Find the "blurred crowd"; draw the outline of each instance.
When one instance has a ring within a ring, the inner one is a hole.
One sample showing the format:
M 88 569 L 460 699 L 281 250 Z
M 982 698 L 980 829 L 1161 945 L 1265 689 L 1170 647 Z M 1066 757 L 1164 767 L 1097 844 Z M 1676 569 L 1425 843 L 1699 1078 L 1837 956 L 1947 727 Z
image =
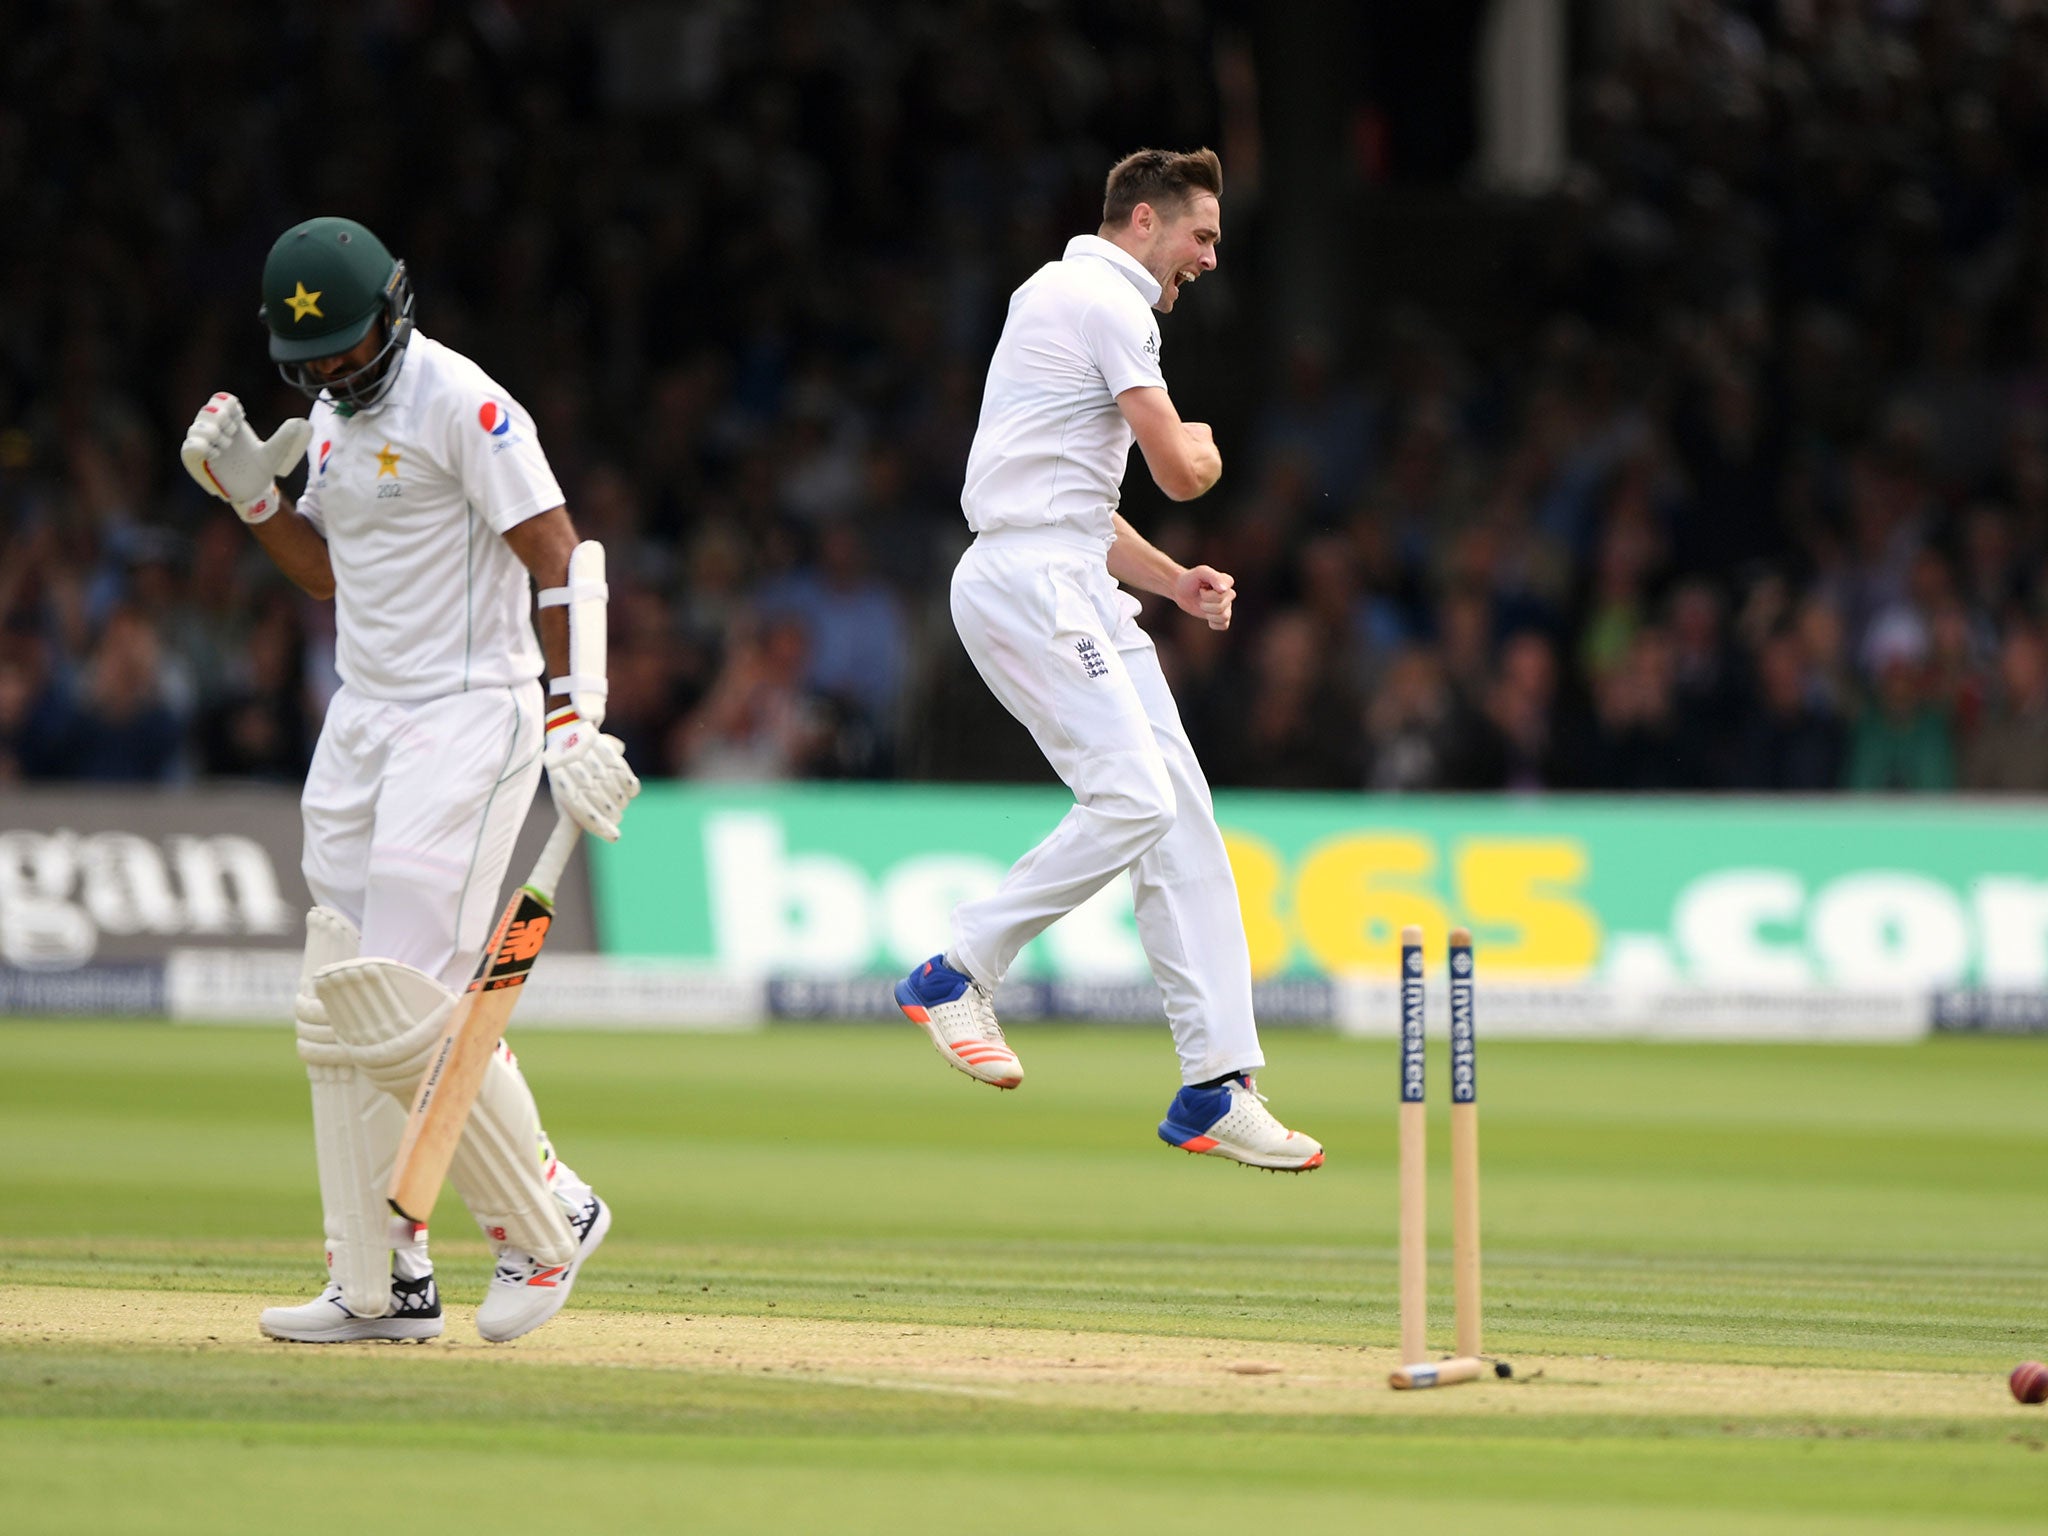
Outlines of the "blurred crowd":
M 1375 368 L 1351 375 L 1323 347 L 1299 345 L 1252 444 L 1260 478 L 1204 547 L 1237 575 L 1246 610 L 1273 617 L 1227 647 L 1182 625 L 1171 632 L 1184 706 L 1217 782 L 1418 789 L 2048 790 L 2048 10 L 1958 3 L 1672 5 L 1576 93 L 1570 172 L 1504 248 L 1505 308 L 1521 320 L 1495 339 L 1461 336 L 1451 316 L 1397 309 Z
M 532 409 L 581 531 L 613 551 L 611 726 L 642 774 L 732 778 L 1037 776 L 1043 769 L 965 664 L 945 608 L 945 578 L 967 537 L 957 497 L 986 363 L 1010 287 L 1094 220 L 1106 166 L 1141 142 L 1223 150 L 1226 218 L 1257 230 L 1258 50 L 1188 0 L 1080 4 L 706 4 L 682 6 L 265 7 L 244 27 L 180 27 L 177 7 L 26 6 L 0 14 L 0 777 L 298 777 L 335 681 L 330 611 L 282 585 L 232 516 L 185 481 L 174 450 L 195 405 L 234 388 L 265 426 L 304 404 L 268 374 L 253 310 L 263 252 L 293 218 L 344 211 L 375 227 L 415 273 L 423 330 L 477 357 Z M 1151 601 L 1147 620 L 1215 783 L 1329 789 L 2048 790 L 2048 12 L 2009 0 L 1672 0 L 1572 83 L 1571 167 L 1551 194 L 1487 205 L 1496 291 L 1379 306 L 1365 335 L 1258 333 L 1254 235 L 1165 327 L 1168 380 L 1216 419 L 1227 471 L 1217 493 L 1185 507 L 1135 492 L 1126 507 L 1156 543 L 1236 576 L 1239 623 L 1222 636 Z M 1331 200 L 1365 209 L 1398 167 L 1362 147 L 1333 157 Z M 212 79 L 264 81 L 223 118 Z

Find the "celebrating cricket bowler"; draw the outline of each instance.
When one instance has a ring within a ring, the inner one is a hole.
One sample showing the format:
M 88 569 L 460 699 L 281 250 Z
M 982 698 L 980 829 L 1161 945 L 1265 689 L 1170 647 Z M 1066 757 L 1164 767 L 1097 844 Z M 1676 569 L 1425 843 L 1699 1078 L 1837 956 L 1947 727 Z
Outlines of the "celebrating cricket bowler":
M 896 986 L 897 1003 L 957 1069 L 998 1088 L 1017 1088 L 1024 1074 L 997 1021 L 992 995 L 1026 942 L 1128 869 L 1141 941 L 1163 995 L 1184 1083 L 1158 1130 L 1168 1144 L 1264 1168 L 1302 1172 L 1324 1161 L 1319 1143 L 1280 1124 L 1254 1089 L 1253 1070 L 1264 1064 L 1253 1014 L 1250 964 L 1237 895 L 1208 788 L 1128 586 L 1163 596 L 1219 631 L 1231 623 L 1233 578 L 1206 565 L 1184 567 L 1143 539 L 1117 511 L 1132 441 L 1170 498 L 1191 501 L 1218 483 L 1222 460 L 1208 425 L 1181 420 L 1161 374 L 1157 313 L 1171 313 L 1182 289 L 1216 266 L 1220 227 L 1221 162 L 1207 149 L 1182 154 L 1142 149 L 1110 170 L 1099 234 L 1078 236 L 1016 291 L 991 364 L 961 500 L 976 537 L 952 577 L 951 608 L 958 632 L 979 673 L 1006 708 L 1026 726 L 1077 802 L 1056 828 L 1011 869 L 993 894 L 955 908 L 950 946 Z
M 555 805 L 585 831 L 610 840 L 639 785 L 614 738 L 602 734 L 605 603 L 601 548 L 579 542 L 528 413 L 473 362 L 416 330 L 408 272 L 366 227 L 326 216 L 292 227 L 272 247 L 261 280 L 270 357 L 313 407 L 260 439 L 235 396 L 217 393 L 198 411 L 182 449 L 183 464 L 203 489 L 229 503 L 285 575 L 314 598 L 335 600 L 339 677 L 303 791 L 304 871 L 313 898 L 295 1010 L 298 1051 L 308 1071 L 330 1283 L 313 1302 L 263 1311 L 264 1334 L 298 1342 L 426 1339 L 444 1328 L 423 1226 L 390 1215 L 384 1193 L 415 1089 L 498 912 L 501 883 L 544 765 Z M 611 1211 L 553 1151 L 513 1055 L 497 1050 L 455 1153 L 449 1177 L 492 1244 L 497 1264 L 475 1322 L 487 1341 L 515 1339 L 553 1317 L 610 1225 Z M 276 485 L 312 447 L 306 485 L 295 506 Z M 536 644 L 528 576 L 540 587 L 540 644 Z M 543 718 L 542 653 L 551 697 Z

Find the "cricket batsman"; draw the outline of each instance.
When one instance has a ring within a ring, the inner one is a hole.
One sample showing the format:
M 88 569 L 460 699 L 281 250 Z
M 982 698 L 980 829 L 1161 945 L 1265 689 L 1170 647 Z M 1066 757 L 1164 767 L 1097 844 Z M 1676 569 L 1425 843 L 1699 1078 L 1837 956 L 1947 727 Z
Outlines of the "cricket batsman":
M 1277 1121 L 1254 1088 L 1253 1071 L 1264 1063 L 1253 1016 L 1250 962 L 1234 881 L 1205 780 L 1128 586 L 1163 596 L 1219 631 L 1231 623 L 1233 578 L 1204 564 L 1186 568 L 1144 540 L 1117 511 L 1132 441 L 1161 489 L 1178 502 L 1200 497 L 1219 481 L 1222 460 L 1208 425 L 1181 420 L 1161 374 L 1157 313 L 1171 313 L 1181 290 L 1218 263 L 1221 167 L 1213 150 L 1136 152 L 1109 171 L 1100 233 L 1078 236 L 1015 292 L 990 367 L 961 504 L 976 537 L 955 570 L 950 596 L 955 625 L 978 671 L 999 700 L 1027 728 L 1076 801 L 1053 832 L 1015 864 L 994 893 L 953 910 L 951 944 L 896 986 L 896 1001 L 951 1064 L 981 1082 L 1015 1089 L 1024 1074 L 997 1021 L 992 996 L 1024 943 L 1128 870 L 1140 938 L 1163 996 L 1184 1083 L 1158 1130 L 1168 1144 L 1272 1170 L 1302 1171 L 1322 1165 L 1322 1146 Z
M 444 1329 L 424 1228 L 389 1215 L 383 1194 L 423 1067 L 490 931 L 513 846 L 544 766 L 554 802 L 587 832 L 612 841 L 639 782 L 601 725 L 606 596 L 600 549 L 580 543 L 528 413 L 473 362 L 416 330 L 408 271 L 369 229 L 346 218 L 320 217 L 290 228 L 271 248 L 261 279 L 270 358 L 313 406 L 261 439 L 234 395 L 216 393 L 196 414 L 180 456 L 199 486 L 229 504 L 284 574 L 314 598 L 335 600 L 339 677 L 303 790 L 303 869 L 313 898 L 295 1010 L 297 1048 L 309 1074 L 329 1281 L 316 1300 L 261 1313 L 264 1334 L 298 1342 L 428 1339 Z M 497 1264 L 475 1322 L 485 1340 L 512 1340 L 554 1317 L 610 1225 L 611 1211 L 554 1152 L 512 1052 L 500 1047 L 464 1131 L 449 1177 L 493 1246 Z M 277 486 L 311 446 L 312 460 L 296 506 Z M 540 587 L 540 643 L 536 645 L 528 577 Z

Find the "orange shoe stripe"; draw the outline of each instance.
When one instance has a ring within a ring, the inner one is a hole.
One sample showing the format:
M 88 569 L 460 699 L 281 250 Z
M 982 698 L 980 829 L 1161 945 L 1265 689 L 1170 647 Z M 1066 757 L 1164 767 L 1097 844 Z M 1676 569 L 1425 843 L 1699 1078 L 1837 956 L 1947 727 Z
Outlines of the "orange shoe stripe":
M 1206 1152 L 1214 1148 L 1218 1143 L 1216 1139 L 1203 1135 L 1199 1135 L 1177 1145 L 1191 1152 Z

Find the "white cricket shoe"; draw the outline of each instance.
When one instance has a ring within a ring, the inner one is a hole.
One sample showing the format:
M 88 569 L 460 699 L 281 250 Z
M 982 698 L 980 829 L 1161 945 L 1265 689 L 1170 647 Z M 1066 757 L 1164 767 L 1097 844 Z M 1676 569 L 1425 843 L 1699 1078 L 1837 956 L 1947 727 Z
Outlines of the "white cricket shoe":
M 569 1223 L 580 1241 L 575 1255 L 567 1264 L 546 1265 L 515 1249 L 505 1249 L 476 1314 L 477 1331 L 488 1342 L 506 1342 L 527 1334 L 553 1318 L 566 1303 L 581 1266 L 603 1241 L 611 1224 L 610 1208 L 592 1193 Z
M 894 996 L 903 1014 L 923 1028 L 938 1051 L 949 1063 L 976 1080 L 1003 1090 L 1019 1087 L 1025 1074 L 1015 1052 L 1008 1046 L 996 1016 L 991 993 L 978 982 L 947 965 L 942 954 L 922 964 L 894 988 Z
M 300 1306 L 267 1308 L 260 1314 L 259 1325 L 263 1334 L 277 1340 L 306 1343 L 333 1343 L 371 1341 L 417 1342 L 440 1337 L 444 1328 L 441 1305 L 432 1273 L 413 1281 L 392 1277 L 392 1312 L 382 1317 L 362 1317 L 351 1312 L 341 1301 L 341 1287 L 331 1282 L 316 1299 Z
M 1191 1153 L 1215 1155 L 1267 1170 L 1302 1172 L 1323 1165 L 1324 1149 L 1314 1139 L 1285 1127 L 1270 1113 L 1249 1072 L 1231 1078 L 1215 1088 L 1182 1087 L 1157 1131 L 1162 1140 Z

